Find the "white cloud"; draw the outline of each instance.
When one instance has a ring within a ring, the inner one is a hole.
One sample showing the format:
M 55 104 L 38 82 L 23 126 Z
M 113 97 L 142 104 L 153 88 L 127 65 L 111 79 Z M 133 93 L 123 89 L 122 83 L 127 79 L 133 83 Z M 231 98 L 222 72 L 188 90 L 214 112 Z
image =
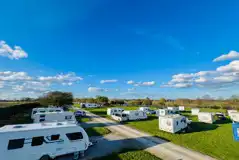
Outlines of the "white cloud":
M 143 82 L 138 85 L 142 86 L 152 86 L 156 84 L 156 82 L 155 81 L 152 81 L 148 82 Z
M 4 86 L 4 82 L 0 81 L 0 88 L 3 88 Z
M 88 92 L 107 92 L 108 90 L 103 88 L 91 87 L 89 87 L 88 90 Z
M 5 41 L 0 41 L 0 56 L 7 57 L 10 59 L 15 59 L 17 60 L 23 58 L 27 58 L 28 56 L 28 54 L 19 46 L 14 46 L 14 49 L 12 48 L 7 44 L 6 43 Z
M 17 86 L 13 86 L 12 89 L 15 91 L 23 91 L 24 87 L 25 86 L 19 85 L 15 85 Z
M 217 71 L 222 72 L 239 72 L 239 60 L 236 60 L 231 62 L 227 65 L 218 67 L 217 70 Z
M 111 80 L 101 80 L 100 82 L 101 84 L 108 83 L 114 83 L 118 81 L 119 80 L 113 79 Z
M 128 91 L 129 92 L 135 91 L 137 89 L 135 88 L 129 88 Z
M 6 71 L 4 72 L 0 72 L 0 80 L 3 81 L 11 81 L 22 80 L 27 80 L 25 81 L 30 80 L 33 78 L 29 76 L 28 75 L 26 72 L 16 72 Z
M 52 83 L 61 83 L 63 85 L 73 85 L 74 82 L 77 82 L 84 79 L 82 77 L 76 76 L 76 74 L 72 72 L 71 73 L 65 74 L 59 74 L 55 76 L 42 76 L 38 77 L 39 82 L 40 81 Z
M 130 80 L 126 82 L 128 83 L 126 84 L 132 84 L 136 83 L 132 80 Z
M 239 59 L 239 52 L 235 51 L 230 51 L 228 54 L 224 54 L 214 59 L 213 62 L 223 61 L 228 60 Z

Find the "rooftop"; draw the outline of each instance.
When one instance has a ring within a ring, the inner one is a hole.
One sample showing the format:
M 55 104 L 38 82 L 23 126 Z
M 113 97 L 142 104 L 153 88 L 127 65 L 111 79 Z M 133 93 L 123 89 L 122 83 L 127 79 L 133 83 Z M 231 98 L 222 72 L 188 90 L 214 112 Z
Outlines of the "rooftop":
M 24 124 L 8 125 L 6 125 L 0 128 L 0 133 L 9 132 L 20 131 L 33 130 L 46 129 L 50 128 L 54 128 L 69 127 L 76 126 L 78 125 L 74 122 L 71 122 L 68 121 L 64 122 L 58 122 L 44 123 L 40 123 Z

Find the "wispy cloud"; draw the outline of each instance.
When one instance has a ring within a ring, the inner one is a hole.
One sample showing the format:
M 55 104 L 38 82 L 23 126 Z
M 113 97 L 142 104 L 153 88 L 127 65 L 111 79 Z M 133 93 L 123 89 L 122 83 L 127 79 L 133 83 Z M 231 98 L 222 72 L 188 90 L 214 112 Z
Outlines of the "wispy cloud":
M 115 83 L 119 81 L 115 79 L 110 79 L 112 80 L 101 80 L 100 82 L 101 84 L 108 83 Z
M 8 44 L 7 45 L 5 41 L 0 41 L 0 56 L 5 57 L 6 57 L 13 60 L 13 59 L 17 60 L 23 58 L 27 58 L 28 56 L 28 54 L 19 46 L 14 46 L 14 48 L 11 48 Z
M 88 92 L 107 92 L 108 90 L 103 88 L 93 87 L 89 87 L 88 90 Z

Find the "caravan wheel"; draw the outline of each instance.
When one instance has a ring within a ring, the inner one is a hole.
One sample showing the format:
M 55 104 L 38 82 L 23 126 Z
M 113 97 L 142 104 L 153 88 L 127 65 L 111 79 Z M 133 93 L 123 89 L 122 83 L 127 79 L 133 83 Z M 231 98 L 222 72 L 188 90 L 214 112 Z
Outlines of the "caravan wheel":
M 48 156 L 50 155 L 45 155 L 41 157 L 40 160 L 50 160 L 52 159 Z

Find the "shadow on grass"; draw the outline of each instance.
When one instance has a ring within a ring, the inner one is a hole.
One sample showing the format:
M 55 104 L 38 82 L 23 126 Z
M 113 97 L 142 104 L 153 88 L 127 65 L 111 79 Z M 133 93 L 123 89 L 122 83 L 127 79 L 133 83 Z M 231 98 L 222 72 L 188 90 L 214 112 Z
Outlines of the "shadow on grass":
M 213 124 L 226 124 L 231 123 L 233 122 L 229 119 L 224 119 L 226 120 L 215 120 L 217 121 Z
M 195 132 L 200 132 L 214 130 L 219 127 L 215 124 L 209 124 L 201 122 L 192 122 L 189 127 L 188 131 L 186 132 L 190 133 Z

